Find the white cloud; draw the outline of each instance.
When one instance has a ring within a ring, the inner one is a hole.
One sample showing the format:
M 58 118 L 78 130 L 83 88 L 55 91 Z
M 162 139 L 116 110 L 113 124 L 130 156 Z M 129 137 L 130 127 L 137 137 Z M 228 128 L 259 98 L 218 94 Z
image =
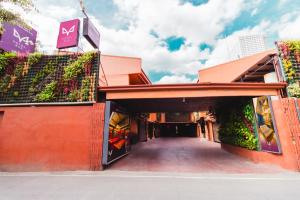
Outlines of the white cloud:
M 114 0 L 120 11 L 120 15 L 125 17 L 131 19 L 130 25 L 128 30 L 119 30 L 109 29 L 105 27 L 101 27 L 102 39 L 101 49 L 106 53 L 117 54 L 142 57 L 143 61 L 143 66 L 147 72 L 152 71 L 158 72 L 162 71 L 177 74 L 196 74 L 201 65 L 199 59 L 206 59 L 209 53 L 208 50 L 199 53 L 199 44 L 203 42 L 210 44 L 215 44 L 217 35 L 221 33 L 226 25 L 236 18 L 244 6 L 243 0 L 239 0 L 234 3 L 227 1 L 211 0 L 206 4 L 196 7 L 189 4 L 180 5 L 177 1 L 171 0 L 160 1 L 122 0 Z M 184 37 L 186 41 L 179 51 L 173 52 L 169 52 L 166 47 L 162 45 L 162 39 L 169 37 L 174 35 Z M 160 38 L 155 38 L 148 33 L 152 30 L 156 31 Z
M 280 39 L 299 39 L 300 37 L 300 28 L 299 30 L 300 24 L 300 16 L 299 14 L 291 21 L 286 21 L 288 20 L 284 19 L 289 17 L 288 16 L 284 16 L 285 18 L 284 18 L 282 20 L 282 24 L 279 25 L 280 30 L 279 28 L 278 34 Z
M 163 77 L 158 81 L 157 80 L 156 84 L 162 84 L 179 83 L 188 83 L 192 82 L 196 83 L 197 79 L 192 79 L 187 77 L 183 75 L 167 75 Z
M 197 43 L 205 42 L 210 43 L 214 43 L 216 36 L 223 31 L 224 26 L 237 17 L 245 5 L 243 0 L 236 0 L 234 4 L 230 1 L 216 0 L 210 0 L 207 4 L 203 4 L 199 6 L 194 6 L 190 4 L 180 4 L 179 1 L 169 0 L 160 1 L 158 0 L 147 1 L 141 0 L 114 0 L 114 1 L 121 11 L 122 15 L 132 19 L 132 23 L 137 29 L 141 29 L 145 31 L 149 31 L 153 29 L 158 32 L 161 37 L 165 38 L 173 35 L 185 37 L 188 42 Z
M 101 32 L 101 40 L 100 45 L 102 53 L 110 54 L 141 57 L 143 60 L 143 66 L 146 72 L 152 71 L 161 72 L 168 72 L 176 75 L 185 74 L 196 74 L 201 65 L 199 59 L 206 59 L 209 54 L 208 50 L 200 52 L 198 47 L 201 42 L 211 44 L 215 44 L 217 35 L 221 33 L 226 25 L 236 18 L 244 7 L 244 0 L 237 0 L 233 5 L 231 1 L 215 0 L 211 0 L 206 4 L 196 7 L 189 4 L 180 4 L 179 1 L 169 0 L 161 1 L 155 0 L 151 1 L 133 0 L 113 0 L 120 11 L 115 15 L 129 22 L 129 26 L 127 30 L 109 28 L 102 25 L 101 20 L 91 16 L 92 20 Z M 37 7 L 40 11 L 39 13 L 33 12 L 23 15 L 26 19 L 32 22 L 34 27 L 39 31 L 38 38 L 43 43 L 43 49 L 48 51 L 55 48 L 58 31 L 59 22 L 65 20 L 72 18 L 82 17 L 79 8 L 79 2 L 74 0 L 69 0 L 61 2 L 55 1 L 43 1 L 37 2 Z M 186 41 L 179 51 L 173 52 L 169 52 L 164 44 L 163 39 L 174 35 L 184 37 Z M 157 31 L 159 38 L 156 38 L 149 34 L 151 30 Z M 82 39 L 83 46 L 85 50 L 90 49 L 89 45 Z
M 294 36 L 300 34 L 295 25 L 299 24 L 300 18 L 291 22 L 291 17 L 286 15 L 287 20 L 280 22 L 280 25 L 270 25 L 268 21 L 264 21 L 254 28 L 247 28 L 236 32 L 225 38 L 217 39 L 227 25 L 231 23 L 244 9 L 252 9 L 254 15 L 256 6 L 260 4 L 262 0 L 249 1 L 243 0 L 228 1 L 220 0 L 211 0 L 207 3 L 199 6 L 193 6 L 190 4 L 181 4 L 175 0 L 166 0 L 162 1 L 156 0 L 147 1 L 143 0 L 113 0 L 115 4 L 118 8 L 118 12 L 113 15 L 115 16 L 128 24 L 128 29 L 114 29 L 113 26 L 108 27 L 103 25 L 103 19 L 98 19 L 94 16 L 89 16 L 101 33 L 100 49 L 102 53 L 109 54 L 141 57 L 143 61 L 143 67 L 146 72 L 154 71 L 159 72 L 167 72 L 173 75 L 164 77 L 158 82 L 171 81 L 173 80 L 186 82 L 193 81 L 185 76 L 191 74 L 196 75 L 199 69 L 230 60 L 236 52 L 233 46 L 234 38 L 244 34 L 265 33 L 268 31 L 272 32 L 276 32 L 283 28 L 279 35 L 283 37 L 288 36 L 287 33 L 295 32 Z M 39 32 L 38 36 L 43 45 L 43 49 L 48 51 L 55 49 L 59 23 L 61 21 L 82 17 L 77 0 L 68 0 L 62 1 L 54 0 L 50 1 L 46 0 L 40 0 L 37 4 L 40 13 L 32 12 L 24 15 L 25 19 L 31 21 L 33 25 Z M 164 39 L 171 36 L 185 37 L 185 43 L 177 52 L 169 52 L 165 45 Z M 212 53 L 207 50 L 199 52 L 199 45 L 203 42 L 214 46 Z M 91 49 L 90 45 L 82 37 L 81 46 L 86 50 Z M 153 29 L 159 36 L 159 39 L 149 34 Z M 204 66 L 200 62 L 200 60 L 208 60 Z
M 202 68 L 206 68 L 209 67 L 229 61 L 238 59 L 240 55 L 239 54 L 239 45 L 238 40 L 239 36 L 249 35 L 262 34 L 267 33 L 267 28 L 268 30 L 271 25 L 272 24 L 268 21 L 262 21 L 260 24 L 252 28 L 247 28 L 237 31 L 225 38 L 217 40 L 216 46 L 212 52 L 208 57 L 208 61 L 206 63 Z

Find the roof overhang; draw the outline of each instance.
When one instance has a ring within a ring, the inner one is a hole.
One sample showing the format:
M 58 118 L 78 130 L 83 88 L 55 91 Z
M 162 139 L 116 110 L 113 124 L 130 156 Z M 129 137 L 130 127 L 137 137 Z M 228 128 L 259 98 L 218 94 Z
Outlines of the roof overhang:
M 247 96 L 253 97 L 256 96 L 264 96 L 269 95 L 274 96 L 280 94 L 280 90 L 286 87 L 286 83 L 247 83 L 234 82 L 230 83 L 221 83 L 179 84 L 172 84 L 150 85 L 143 85 L 121 86 L 99 87 L 97 91 L 106 93 L 106 100 L 131 99 L 148 99 L 171 98 L 178 98 L 209 97 L 224 97 Z
M 256 54 L 239 59 L 224 63 L 204 69 L 199 70 L 198 73 L 198 83 L 205 82 L 212 82 L 217 81 L 227 83 L 236 81 L 240 81 L 241 77 L 248 74 L 249 77 L 249 75 L 254 76 L 253 74 L 253 70 L 255 69 L 266 70 L 270 70 L 262 68 L 267 64 L 265 63 L 271 64 L 273 63 L 268 63 L 271 58 L 278 54 L 275 50 L 271 50 L 267 51 Z M 252 79 L 252 82 L 261 82 L 259 81 L 253 81 Z M 259 73 L 254 74 L 257 76 L 258 74 Z M 260 71 L 263 72 L 265 71 Z

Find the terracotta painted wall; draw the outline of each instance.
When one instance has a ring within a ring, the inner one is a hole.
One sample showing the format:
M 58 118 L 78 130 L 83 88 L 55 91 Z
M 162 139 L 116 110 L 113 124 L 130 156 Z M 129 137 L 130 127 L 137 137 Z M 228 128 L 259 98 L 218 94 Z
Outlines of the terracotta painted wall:
M 99 82 L 100 86 L 106 86 L 106 79 L 107 81 L 109 86 L 129 85 L 129 74 L 131 74 L 142 73 L 141 62 L 142 62 L 140 58 L 126 57 L 119 56 L 103 55 L 102 53 L 101 58 L 101 66 L 103 70 L 104 71 L 100 70 L 99 78 Z M 105 72 L 105 77 L 104 75 Z
M 230 145 L 222 144 L 222 148 L 230 152 L 250 159 L 255 162 L 262 163 L 266 163 L 278 165 L 284 168 L 296 171 L 300 171 L 298 164 L 296 152 L 287 122 L 287 117 L 281 104 L 280 100 L 273 100 L 272 103 L 277 127 L 282 149 L 282 154 L 274 154 L 265 152 L 251 151 L 242 148 L 236 147 Z
M 102 136 L 104 116 L 103 114 L 104 104 L 96 104 L 88 106 L 54 106 L 32 107 L 0 107 L 0 111 L 4 111 L 3 118 L 0 127 L 0 171 L 42 171 L 65 170 L 97 170 L 101 169 L 100 162 L 102 154 Z

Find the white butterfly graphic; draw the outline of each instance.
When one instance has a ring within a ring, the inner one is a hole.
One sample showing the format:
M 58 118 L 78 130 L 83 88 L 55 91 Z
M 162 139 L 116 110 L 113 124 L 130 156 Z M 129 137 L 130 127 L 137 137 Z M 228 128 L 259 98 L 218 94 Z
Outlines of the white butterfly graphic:
M 29 40 L 29 37 L 28 36 L 24 37 L 21 37 L 19 33 L 16 29 L 14 29 L 13 36 L 16 37 L 19 41 L 19 43 L 25 42 L 23 43 L 28 46 L 29 45 L 34 45 L 33 41 Z
M 110 150 L 108 153 L 109 156 L 111 156 L 113 152 L 113 150 Z
M 74 24 L 68 31 L 63 27 L 62 30 L 62 34 L 66 34 L 67 36 L 71 33 L 74 32 L 75 26 Z

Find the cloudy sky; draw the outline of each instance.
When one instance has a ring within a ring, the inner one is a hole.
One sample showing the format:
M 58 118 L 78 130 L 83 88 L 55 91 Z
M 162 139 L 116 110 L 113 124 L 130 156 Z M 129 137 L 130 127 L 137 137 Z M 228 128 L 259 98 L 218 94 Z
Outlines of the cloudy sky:
M 198 69 L 215 65 L 232 59 L 232 43 L 240 36 L 250 34 L 263 34 L 267 37 L 268 47 L 272 48 L 275 40 L 300 38 L 300 0 L 162 0 L 84 0 L 87 12 L 101 34 L 100 50 L 103 54 L 107 54 L 140 57 L 143 61 L 143 67 L 153 83 L 192 82 L 196 80 Z M 59 26 L 59 22 L 76 18 L 83 18 L 79 6 L 79 0 L 36 0 L 35 4 L 39 12 L 23 13 L 24 18 L 38 31 L 38 38 L 41 42 L 43 50 L 48 51 L 55 49 Z M 80 44 L 86 51 L 90 49 L 89 45 L 82 39 Z

